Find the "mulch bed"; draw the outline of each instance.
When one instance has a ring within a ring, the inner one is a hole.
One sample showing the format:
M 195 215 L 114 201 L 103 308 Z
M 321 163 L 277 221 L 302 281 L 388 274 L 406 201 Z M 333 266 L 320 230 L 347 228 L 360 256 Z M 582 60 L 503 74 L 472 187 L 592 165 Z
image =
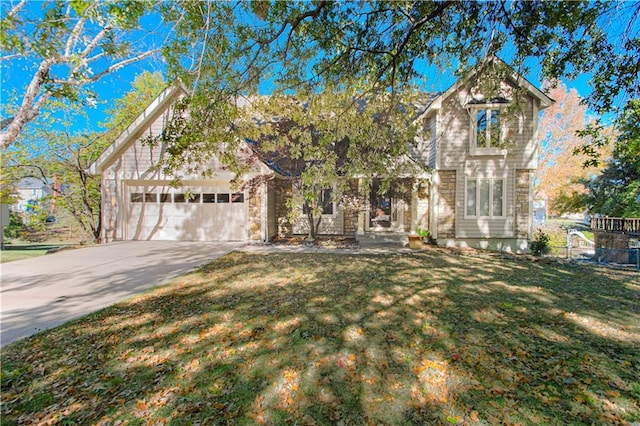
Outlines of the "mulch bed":
M 277 237 L 270 242 L 274 245 L 296 246 L 311 245 L 315 247 L 341 249 L 359 249 L 359 244 L 355 238 L 351 237 L 329 236 L 317 236 L 312 243 L 308 242 L 306 236 L 295 236 L 291 237 Z

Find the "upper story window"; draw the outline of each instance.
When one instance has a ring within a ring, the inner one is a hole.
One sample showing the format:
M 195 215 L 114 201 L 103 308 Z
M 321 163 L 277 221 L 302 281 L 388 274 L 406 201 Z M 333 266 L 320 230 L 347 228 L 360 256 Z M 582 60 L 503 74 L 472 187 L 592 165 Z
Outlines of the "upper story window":
M 500 109 L 481 109 L 476 111 L 476 147 L 481 148 L 486 148 L 499 147 L 501 140 L 501 134 Z
M 470 151 L 471 155 L 504 155 L 503 145 L 504 129 L 501 107 L 489 105 L 474 106 L 470 108 L 471 124 L 470 134 L 471 136 L 470 145 Z

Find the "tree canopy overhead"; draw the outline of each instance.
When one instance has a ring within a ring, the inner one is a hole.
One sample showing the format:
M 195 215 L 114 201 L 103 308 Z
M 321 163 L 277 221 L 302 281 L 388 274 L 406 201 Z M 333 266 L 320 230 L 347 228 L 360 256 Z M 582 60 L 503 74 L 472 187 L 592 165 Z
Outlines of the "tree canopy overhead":
M 460 79 L 471 66 L 482 64 L 494 56 L 502 57 L 521 75 L 530 75 L 529 64 L 539 65 L 541 80 L 556 81 L 585 74 L 592 75 L 593 92 L 584 100 L 595 113 L 618 113 L 616 107 L 626 99 L 640 97 L 640 77 L 638 72 L 640 53 L 640 3 L 597 1 L 377 1 L 373 2 L 351 1 L 337 2 L 320 0 L 308 2 L 265 1 L 199 2 L 168 3 L 161 9 L 165 20 L 175 23 L 175 31 L 164 50 L 170 76 L 179 77 L 191 91 L 190 108 L 193 126 L 183 126 L 182 134 L 173 133 L 181 158 L 202 158 L 198 155 L 185 155 L 195 138 L 186 136 L 191 128 L 202 137 L 200 125 L 214 123 L 206 129 L 208 137 L 221 141 L 234 138 L 231 125 L 237 114 L 231 104 L 239 95 L 250 96 L 257 93 L 316 93 L 328 90 L 356 89 L 362 98 L 368 93 L 392 93 L 413 83 L 429 89 L 423 80 L 436 69 Z
M 638 59 L 640 55 L 640 4 L 633 2 L 579 1 L 496 1 L 486 2 L 464 1 L 355 1 L 335 2 L 322 0 L 310 2 L 186 2 L 167 6 L 164 17 L 177 23 L 175 36 L 165 50 L 171 71 L 194 88 L 206 87 L 208 82 L 218 88 L 248 91 L 266 82 L 276 90 L 297 90 L 302 84 L 321 89 L 327 84 L 340 85 L 345 77 L 359 79 L 379 88 L 391 89 L 423 75 L 427 65 L 435 65 L 444 70 L 463 70 L 489 56 L 496 55 L 503 57 L 518 70 L 527 75 L 526 61 L 531 58 L 542 65 L 542 78 L 552 81 L 562 77 L 574 77 L 585 73 L 592 75 L 593 92 L 587 102 L 599 113 L 611 111 L 618 96 L 637 97 L 640 93 Z
M 162 90 L 166 85 L 160 73 L 150 73 L 146 71 L 136 76 L 129 91 L 114 102 L 107 112 L 108 118 L 100 125 L 108 130 L 101 132 L 79 132 L 73 130 L 73 118 L 85 113 L 77 103 L 57 101 L 56 109 L 64 113 L 62 117 L 52 117 L 45 113 L 47 119 L 41 124 L 36 122 L 21 133 L 15 145 L 3 152 L 0 173 L 1 190 L 0 197 L 9 195 L 13 192 L 15 184 L 24 176 L 35 176 L 47 181 L 53 180 L 64 185 L 60 186 L 55 185 L 51 188 L 57 205 L 67 211 L 84 232 L 95 241 L 99 241 L 102 228 L 100 179 L 87 172 L 90 166 L 113 141 L 143 110 Z

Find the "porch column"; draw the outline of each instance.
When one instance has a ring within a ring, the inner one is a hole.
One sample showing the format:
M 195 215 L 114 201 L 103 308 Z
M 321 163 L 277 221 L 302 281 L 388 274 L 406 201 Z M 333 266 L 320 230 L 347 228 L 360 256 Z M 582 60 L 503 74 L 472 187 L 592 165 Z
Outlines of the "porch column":
M 405 217 L 404 218 L 406 208 L 406 204 L 404 200 L 401 199 L 397 201 L 397 210 L 396 214 L 397 216 L 397 220 L 395 225 L 396 231 L 404 231 Z
M 411 231 L 414 231 L 418 226 L 418 190 L 417 185 L 418 185 L 415 181 L 412 186 L 411 193 Z
M 365 222 L 366 220 L 365 215 L 365 211 L 361 208 L 358 213 L 358 218 L 356 235 L 364 235 L 365 231 Z M 363 194 L 362 188 L 363 190 L 362 180 L 358 178 L 358 192 L 361 194 Z

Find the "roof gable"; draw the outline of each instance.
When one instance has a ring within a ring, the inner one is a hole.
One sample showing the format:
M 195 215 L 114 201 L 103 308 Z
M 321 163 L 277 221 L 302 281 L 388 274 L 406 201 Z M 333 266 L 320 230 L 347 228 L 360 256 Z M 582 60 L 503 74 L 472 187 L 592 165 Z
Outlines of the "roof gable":
M 187 93 L 181 83 L 174 83 L 161 92 L 149 105 L 114 141 L 89 168 L 89 174 L 101 174 L 102 171 L 115 161 L 115 159 L 134 143 L 141 132 L 161 114 L 171 107 L 178 98 Z
M 431 112 L 440 108 L 442 104 L 442 102 L 462 87 L 466 85 L 480 74 L 491 64 L 495 63 L 500 66 L 505 67 L 508 71 L 507 78 L 513 82 L 517 86 L 525 89 L 536 99 L 540 102 L 540 109 L 544 109 L 556 102 L 522 76 L 514 71 L 512 68 L 499 58 L 494 56 L 477 65 L 463 78 L 459 80 L 443 93 L 433 99 L 418 118 L 423 118 L 430 114 Z

